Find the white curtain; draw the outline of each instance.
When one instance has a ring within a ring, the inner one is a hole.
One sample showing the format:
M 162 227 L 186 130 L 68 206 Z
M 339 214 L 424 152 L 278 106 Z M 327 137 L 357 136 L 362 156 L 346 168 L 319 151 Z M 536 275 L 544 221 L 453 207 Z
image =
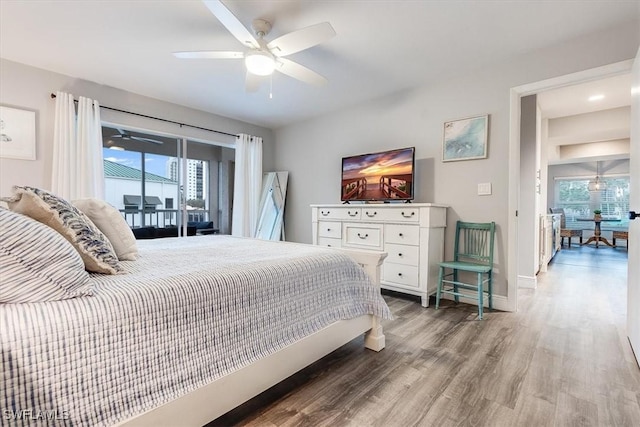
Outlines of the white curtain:
M 232 226 L 232 236 L 255 237 L 255 232 L 259 211 L 259 206 L 262 187 L 262 138 L 241 134 L 236 138 L 234 192 Z
M 69 200 L 85 198 L 104 198 L 104 183 L 100 111 L 98 102 L 81 96 L 78 102 L 78 111 L 76 116 L 73 96 L 63 92 L 57 92 L 56 99 L 53 150 L 52 181 L 52 191 L 59 196 Z

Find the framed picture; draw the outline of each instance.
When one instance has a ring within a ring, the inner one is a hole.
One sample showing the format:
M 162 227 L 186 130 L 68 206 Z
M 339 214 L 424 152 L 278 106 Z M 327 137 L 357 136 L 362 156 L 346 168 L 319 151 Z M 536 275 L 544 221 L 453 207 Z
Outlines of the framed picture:
M 36 160 L 36 135 L 35 112 L 21 109 L 0 106 L 0 157 L 7 158 L 31 160 Z
M 443 162 L 487 158 L 488 122 L 488 115 L 484 115 L 445 122 L 444 125 L 443 148 Z

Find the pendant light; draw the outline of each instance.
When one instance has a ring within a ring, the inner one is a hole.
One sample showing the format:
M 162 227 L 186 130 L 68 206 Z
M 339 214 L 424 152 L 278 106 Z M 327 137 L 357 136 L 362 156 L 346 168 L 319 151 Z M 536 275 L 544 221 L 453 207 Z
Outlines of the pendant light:
M 599 192 L 605 190 L 606 190 L 607 186 L 605 181 L 601 180 L 599 173 L 599 163 L 597 160 L 596 165 L 596 174 L 595 179 L 590 180 L 588 184 L 588 190 L 591 192 Z

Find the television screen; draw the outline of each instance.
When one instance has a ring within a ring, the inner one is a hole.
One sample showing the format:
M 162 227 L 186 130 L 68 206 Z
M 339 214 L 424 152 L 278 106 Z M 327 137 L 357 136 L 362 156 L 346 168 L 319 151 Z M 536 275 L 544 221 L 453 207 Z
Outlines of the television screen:
M 412 200 L 414 196 L 413 188 L 414 174 L 414 161 L 415 147 L 346 157 L 342 158 L 342 178 L 341 201 L 379 201 Z

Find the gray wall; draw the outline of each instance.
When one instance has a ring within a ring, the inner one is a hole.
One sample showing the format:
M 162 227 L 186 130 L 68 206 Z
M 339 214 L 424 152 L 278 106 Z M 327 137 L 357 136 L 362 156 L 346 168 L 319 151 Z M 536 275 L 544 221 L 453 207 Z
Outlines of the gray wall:
M 50 94 L 59 90 L 73 94 L 76 100 L 81 95 L 97 100 L 101 105 L 221 131 L 233 134 L 244 133 L 262 137 L 264 145 L 263 161 L 265 170 L 271 169 L 274 162 L 274 133 L 269 129 L 140 95 L 114 88 L 6 60 L 0 58 L 0 105 L 36 111 L 37 160 L 30 161 L 0 158 L 0 196 L 10 195 L 11 185 L 30 185 L 47 189 L 51 187 L 51 166 L 55 105 L 55 101 L 50 98 Z M 235 143 L 232 137 L 192 129 L 158 121 L 110 111 L 102 109 L 101 116 L 103 121 L 144 129 L 231 144 Z
M 537 108 L 537 95 L 531 95 L 521 98 L 520 158 L 520 187 L 518 216 L 519 222 L 519 235 L 526 235 L 531 231 L 526 229 L 533 223 L 536 229 L 534 235 L 538 235 L 539 225 L 537 207 L 536 177 L 537 163 L 531 160 L 536 158 L 540 149 L 538 142 L 539 136 L 537 126 L 538 121 Z M 538 246 L 538 240 L 528 244 L 518 245 L 518 274 L 519 286 L 533 286 L 539 265 Z
M 340 172 L 342 156 L 416 145 L 418 172 L 416 184 L 416 202 L 435 202 L 449 205 L 445 246 L 446 255 L 451 256 L 455 220 L 461 219 L 476 221 L 497 221 L 497 262 L 496 293 L 506 295 L 507 262 L 509 121 L 510 88 L 611 63 L 633 58 L 639 43 L 637 24 L 601 33 L 592 34 L 565 44 L 523 54 L 492 66 L 475 70 L 462 70 L 458 73 L 442 77 L 439 81 L 426 81 L 423 86 L 396 93 L 321 117 L 275 130 L 276 146 L 275 170 L 286 170 L 290 172 L 285 223 L 287 240 L 311 243 L 311 213 L 309 205 L 313 203 L 340 203 Z M 488 159 L 445 163 L 441 162 L 443 123 L 448 120 L 490 113 Z M 477 196 L 477 183 L 492 182 L 493 192 L 492 196 Z

